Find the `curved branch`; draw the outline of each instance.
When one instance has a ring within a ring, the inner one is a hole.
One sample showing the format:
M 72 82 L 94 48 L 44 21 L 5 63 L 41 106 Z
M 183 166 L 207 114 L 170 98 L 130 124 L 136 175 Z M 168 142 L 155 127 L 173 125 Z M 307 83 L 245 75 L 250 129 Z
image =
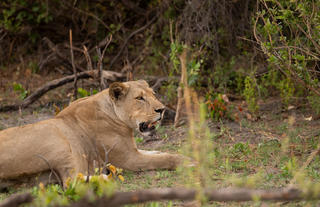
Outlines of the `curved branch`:
M 29 96 L 25 99 L 24 99 L 22 103 L 10 105 L 0 106 L 0 112 L 2 112 L 14 110 L 19 110 L 19 108 L 25 108 L 36 101 L 37 100 L 46 93 L 51 90 L 61 86 L 67 83 L 74 81 L 74 79 L 75 75 L 71 75 L 58 79 L 52 80 L 41 87 L 37 89 Z M 103 71 L 103 78 L 109 80 L 113 81 L 120 80 L 124 80 L 126 76 L 121 73 L 116 72 L 112 71 Z M 98 70 L 93 70 L 91 71 L 86 71 L 78 73 L 77 76 L 78 80 L 82 79 L 93 78 L 98 76 Z

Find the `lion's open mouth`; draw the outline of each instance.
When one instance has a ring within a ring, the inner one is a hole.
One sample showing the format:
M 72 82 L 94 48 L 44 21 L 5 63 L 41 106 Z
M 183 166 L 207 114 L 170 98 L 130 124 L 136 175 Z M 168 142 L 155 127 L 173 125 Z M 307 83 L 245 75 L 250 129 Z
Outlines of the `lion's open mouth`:
M 140 132 L 144 133 L 145 132 L 150 132 L 155 130 L 156 129 L 156 125 L 158 124 L 160 120 L 158 120 L 154 122 L 143 122 L 139 124 L 139 128 Z

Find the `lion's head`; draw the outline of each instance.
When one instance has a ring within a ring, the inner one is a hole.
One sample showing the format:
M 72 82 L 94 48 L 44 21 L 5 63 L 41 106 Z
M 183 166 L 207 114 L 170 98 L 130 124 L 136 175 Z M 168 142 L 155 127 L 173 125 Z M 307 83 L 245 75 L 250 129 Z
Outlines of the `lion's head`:
M 155 130 L 155 125 L 161 120 L 165 108 L 163 104 L 155 97 L 155 93 L 149 86 L 147 82 L 143 80 L 133 81 L 121 83 L 117 82 L 111 84 L 109 88 L 109 95 L 113 103 L 114 110 L 119 119 L 125 123 L 130 127 L 137 130 L 145 135 L 152 135 Z

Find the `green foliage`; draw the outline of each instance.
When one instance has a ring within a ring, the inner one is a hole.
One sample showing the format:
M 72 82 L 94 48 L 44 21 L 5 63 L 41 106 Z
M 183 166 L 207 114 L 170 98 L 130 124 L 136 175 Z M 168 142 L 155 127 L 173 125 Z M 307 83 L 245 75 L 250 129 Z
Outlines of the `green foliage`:
M 221 91 L 225 91 L 228 88 L 233 89 L 231 88 L 235 88 L 237 90 L 238 87 L 241 88 L 241 82 L 240 73 L 239 75 L 233 71 L 233 68 L 236 62 L 236 58 L 235 57 L 231 57 L 231 59 L 222 63 L 219 63 L 215 66 L 214 71 L 210 76 L 210 80 L 211 78 L 213 81 L 213 85 Z M 232 79 L 237 79 L 236 83 L 237 85 L 238 86 L 234 86 L 234 80 Z
M 257 92 L 256 83 L 254 78 L 250 76 L 247 76 L 245 79 L 245 88 L 243 92 L 243 94 L 248 105 L 248 108 L 250 112 L 255 113 L 258 111 L 259 107 L 257 103 Z
M 32 189 L 32 193 L 35 199 L 31 206 L 39 207 L 46 206 L 68 205 L 71 201 L 76 201 L 82 198 L 90 192 L 90 199 L 94 200 L 95 199 L 102 196 L 107 196 L 111 195 L 114 191 L 116 187 L 116 183 L 113 181 L 108 181 L 104 180 L 101 176 L 92 176 L 88 183 L 84 180 L 82 175 L 80 173 L 77 178 L 70 182 L 66 189 L 62 189 L 61 185 L 48 185 L 46 188 L 41 182 L 39 186 Z
M 174 70 L 170 70 L 172 75 L 173 72 L 179 72 L 180 70 L 179 65 L 180 67 L 180 63 L 179 56 L 181 53 L 183 49 L 183 46 L 181 44 L 173 42 L 172 44 L 171 42 L 170 49 L 170 59 Z
M 26 98 L 28 94 L 28 91 L 19 83 L 14 82 L 13 85 L 13 90 L 17 93 L 19 94 L 19 98 L 22 100 Z
M 91 93 L 86 90 L 82 88 L 78 88 L 77 92 L 78 92 L 79 97 L 81 98 L 96 94 L 97 93 L 99 92 L 95 89 L 93 90 L 92 91 Z
M 282 99 L 282 103 L 287 107 L 289 104 L 291 98 L 293 97 L 295 90 L 293 83 L 290 78 L 285 78 L 281 80 L 277 86 L 280 92 L 280 95 Z
M 297 169 L 296 160 L 293 158 L 289 160 L 285 165 L 281 167 L 281 176 L 285 177 L 286 178 L 292 178 L 294 173 Z
M 28 26 L 32 28 L 39 25 L 43 23 L 47 23 L 52 20 L 52 16 L 48 12 L 48 6 L 45 1 L 37 0 L 33 1 L 23 0 L 4 0 L 0 2 L 0 7 L 2 7 L 2 11 L 0 14 L 0 27 L 4 27 L 7 30 L 11 32 L 20 32 Z M 34 31 L 30 31 L 28 34 L 32 41 L 35 42 L 38 36 L 38 34 Z
M 320 58 L 320 53 L 318 40 L 320 32 L 320 1 L 305 1 L 299 0 L 295 1 L 279 0 L 272 0 L 268 1 L 260 0 L 259 3 L 260 9 L 256 15 L 255 28 L 257 42 L 259 43 L 271 66 L 276 69 L 281 71 L 283 75 L 280 81 L 277 85 L 277 89 L 280 91 L 280 95 L 283 101 L 284 105 L 288 105 L 291 98 L 294 94 L 298 84 L 301 84 L 305 90 L 304 96 L 310 90 L 319 92 L 318 75 L 315 68 L 318 68 L 318 62 Z
M 238 142 L 240 143 L 236 143 L 231 150 L 232 154 L 235 156 L 240 155 L 238 154 L 243 155 L 248 155 L 252 153 L 249 147 L 248 141 L 247 143 Z
M 200 73 L 199 75 L 201 64 L 204 61 L 200 60 L 202 61 L 191 60 L 187 65 L 188 81 L 188 85 L 192 87 L 195 87 L 198 82 L 198 81 L 200 77 Z
M 320 113 L 320 96 L 315 94 L 311 94 L 311 95 L 307 97 L 310 104 L 313 110 L 316 114 L 317 115 L 319 115 Z
M 142 137 L 135 137 L 136 144 L 137 143 L 142 143 L 144 140 L 144 138 Z

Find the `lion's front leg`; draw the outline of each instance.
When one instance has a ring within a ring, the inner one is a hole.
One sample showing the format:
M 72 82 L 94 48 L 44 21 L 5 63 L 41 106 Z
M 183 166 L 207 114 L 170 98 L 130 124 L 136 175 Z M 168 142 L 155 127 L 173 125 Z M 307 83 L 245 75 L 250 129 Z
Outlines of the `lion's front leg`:
M 183 156 L 175 154 L 163 153 L 156 151 L 151 151 L 139 150 L 134 153 L 129 153 L 127 163 L 126 161 L 122 167 L 121 165 L 122 168 L 134 171 L 146 170 L 163 169 L 173 169 L 177 168 L 178 165 L 182 163 L 183 159 Z

